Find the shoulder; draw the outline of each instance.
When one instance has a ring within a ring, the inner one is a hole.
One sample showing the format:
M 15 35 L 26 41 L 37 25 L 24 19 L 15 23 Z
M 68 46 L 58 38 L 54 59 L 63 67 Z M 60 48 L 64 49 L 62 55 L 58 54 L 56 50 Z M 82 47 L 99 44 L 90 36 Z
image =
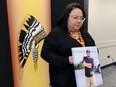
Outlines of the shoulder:
M 92 57 L 89 59 L 94 60 Z
M 57 27 L 56 27 L 52 29 L 48 35 L 48 36 L 51 35 L 55 35 L 53 36 L 59 35 L 60 32 L 61 34 L 61 29 Z
M 95 46 L 95 42 L 93 38 L 88 31 L 84 31 L 83 33 L 82 31 L 82 35 L 85 39 L 88 44 L 88 45 L 93 46 Z
M 88 57 L 84 56 L 83 59 L 86 59 Z
M 91 57 L 90 60 L 93 61 L 95 60 Z
M 51 32 L 52 33 L 58 34 L 57 33 L 61 32 L 61 29 L 58 27 L 56 27 L 52 29 Z
M 82 35 L 90 38 L 92 37 L 88 31 L 82 31 Z
M 61 29 L 57 27 L 56 27 L 52 29 L 45 39 L 46 40 L 56 40 L 61 37 L 61 33 L 62 33 Z

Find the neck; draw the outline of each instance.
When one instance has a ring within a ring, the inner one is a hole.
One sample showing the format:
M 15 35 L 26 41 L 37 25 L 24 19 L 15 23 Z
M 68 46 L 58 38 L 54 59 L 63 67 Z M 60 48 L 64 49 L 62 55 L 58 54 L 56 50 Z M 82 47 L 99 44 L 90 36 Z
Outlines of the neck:
M 68 30 L 70 34 L 78 35 L 80 31 L 79 30 L 75 31 Z
M 89 58 L 90 58 L 90 56 L 86 56 Z

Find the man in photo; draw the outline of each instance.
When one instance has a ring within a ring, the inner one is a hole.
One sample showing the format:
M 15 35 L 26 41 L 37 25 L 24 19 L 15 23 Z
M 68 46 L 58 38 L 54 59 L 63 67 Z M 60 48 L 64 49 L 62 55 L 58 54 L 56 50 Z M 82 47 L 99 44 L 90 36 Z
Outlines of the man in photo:
M 94 69 L 94 59 L 91 57 L 90 52 L 91 54 L 90 50 L 86 50 L 86 57 L 85 55 L 82 62 L 85 68 L 86 84 L 86 87 L 95 87 L 95 82 L 94 71 L 93 67 Z

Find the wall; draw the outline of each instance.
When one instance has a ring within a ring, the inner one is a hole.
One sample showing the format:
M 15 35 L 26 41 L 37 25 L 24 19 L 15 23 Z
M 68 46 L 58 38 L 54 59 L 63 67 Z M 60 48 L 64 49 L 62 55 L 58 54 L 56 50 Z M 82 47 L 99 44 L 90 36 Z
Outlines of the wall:
M 114 61 L 116 61 L 116 52 L 115 54 L 116 50 L 116 9 L 115 11 L 116 5 L 116 0 L 89 0 L 89 10 L 88 15 L 89 13 L 88 17 L 89 21 L 88 22 L 88 28 L 91 35 L 92 35 L 96 42 L 98 49 L 99 47 L 100 55 L 100 61 L 102 66 L 104 66 L 104 65 L 112 63 L 112 60 L 111 58 L 107 58 L 108 54 L 109 55 L 113 58 Z

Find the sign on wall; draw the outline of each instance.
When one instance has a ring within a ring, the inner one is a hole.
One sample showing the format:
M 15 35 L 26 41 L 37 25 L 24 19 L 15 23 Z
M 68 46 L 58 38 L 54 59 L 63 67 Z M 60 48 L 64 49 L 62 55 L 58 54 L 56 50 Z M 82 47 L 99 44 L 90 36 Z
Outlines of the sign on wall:
M 43 40 L 49 32 L 51 28 L 50 8 L 50 0 L 10 0 L 7 1 L 8 13 L 9 27 L 11 47 L 12 59 L 13 74 L 14 80 L 14 87 L 48 87 L 49 83 L 48 62 L 47 64 L 40 56 Z

